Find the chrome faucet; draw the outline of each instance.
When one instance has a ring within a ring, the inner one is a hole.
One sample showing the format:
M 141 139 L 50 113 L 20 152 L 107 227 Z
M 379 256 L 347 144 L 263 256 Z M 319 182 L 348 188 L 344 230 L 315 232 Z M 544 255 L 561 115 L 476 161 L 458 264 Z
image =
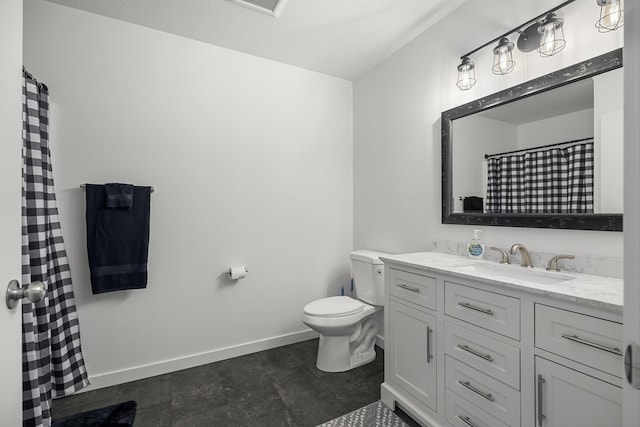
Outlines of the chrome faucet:
M 521 256 L 521 266 L 530 268 L 533 267 L 530 256 L 525 246 L 519 243 L 516 243 L 511 246 L 510 250 L 510 254 L 515 255 L 519 249 Z

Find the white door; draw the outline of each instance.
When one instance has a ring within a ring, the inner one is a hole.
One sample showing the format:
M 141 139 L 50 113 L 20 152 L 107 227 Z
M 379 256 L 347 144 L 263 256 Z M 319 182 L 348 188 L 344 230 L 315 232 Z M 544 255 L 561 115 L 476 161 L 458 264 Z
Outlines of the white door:
M 0 5 L 0 296 L 0 426 L 22 426 L 21 347 L 21 311 L 20 306 L 10 311 L 4 301 L 6 286 L 11 279 L 20 279 L 21 183 L 21 74 L 22 52 L 22 0 L 1 0 Z
M 640 344 L 640 261 L 640 202 L 640 119 L 640 87 L 639 83 L 640 67 L 640 1 L 627 1 L 625 7 L 624 86 L 624 119 L 625 123 L 624 136 L 625 140 L 624 187 L 625 200 L 624 209 L 624 251 L 625 263 L 624 280 L 625 284 L 624 313 L 624 339 L 625 347 L 631 343 Z M 640 427 L 640 390 L 633 389 L 625 380 L 623 405 L 624 419 L 624 426 Z

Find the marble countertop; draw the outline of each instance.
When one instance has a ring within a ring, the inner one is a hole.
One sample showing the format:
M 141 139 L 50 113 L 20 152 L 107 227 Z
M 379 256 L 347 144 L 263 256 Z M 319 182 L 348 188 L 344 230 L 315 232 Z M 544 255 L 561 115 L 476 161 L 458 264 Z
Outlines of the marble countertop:
M 526 269 L 518 265 L 501 265 L 495 262 L 482 260 L 475 260 L 459 256 L 435 252 L 422 252 L 384 256 L 380 260 L 408 266 L 427 269 L 467 279 L 473 279 L 500 285 L 516 290 L 525 291 L 622 313 L 623 307 L 623 279 L 567 271 L 555 272 L 550 272 L 538 267 Z M 541 283 L 537 280 L 533 281 L 526 280 L 527 271 L 543 279 L 561 279 L 559 283 Z M 480 268 L 475 271 L 469 271 L 474 265 Z

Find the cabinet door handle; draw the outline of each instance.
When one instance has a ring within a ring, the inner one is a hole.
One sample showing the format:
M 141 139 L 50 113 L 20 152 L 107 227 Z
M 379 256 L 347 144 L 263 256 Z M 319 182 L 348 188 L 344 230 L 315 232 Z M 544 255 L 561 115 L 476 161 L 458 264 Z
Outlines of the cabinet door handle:
M 543 413 L 543 403 L 542 405 L 543 397 L 543 392 L 542 385 L 547 381 L 541 376 L 543 375 L 538 375 L 537 381 L 538 383 L 538 390 L 537 394 L 538 400 L 538 427 L 542 427 L 543 421 L 546 417 Z
M 609 347 L 587 340 L 580 337 L 576 335 L 562 334 L 562 338 L 568 339 L 568 340 L 589 346 L 595 348 L 611 353 L 615 354 L 619 356 L 623 356 L 623 352 L 619 348 L 615 347 Z
M 483 307 L 478 307 L 466 302 L 459 302 L 458 305 L 473 310 L 489 315 L 493 316 L 494 312 L 490 309 L 482 308 Z
M 494 399 L 491 393 L 488 393 L 484 392 L 477 388 L 468 381 L 466 381 L 458 380 L 458 383 L 468 389 L 472 391 L 486 399 L 492 402 L 496 399 Z
M 472 427 L 477 427 L 477 425 L 471 421 L 471 418 L 467 416 L 458 415 L 457 417 L 463 422 L 469 426 Z
M 490 362 L 493 362 L 493 358 L 489 355 L 484 354 L 472 348 L 465 344 L 458 344 L 457 347 L 476 356 L 481 358 Z
M 397 285 L 399 287 L 416 293 L 420 293 L 420 289 L 416 287 L 413 287 L 402 283 Z
M 433 357 L 431 350 L 431 341 L 433 329 L 428 326 L 427 329 L 427 363 L 431 363 L 430 362 Z

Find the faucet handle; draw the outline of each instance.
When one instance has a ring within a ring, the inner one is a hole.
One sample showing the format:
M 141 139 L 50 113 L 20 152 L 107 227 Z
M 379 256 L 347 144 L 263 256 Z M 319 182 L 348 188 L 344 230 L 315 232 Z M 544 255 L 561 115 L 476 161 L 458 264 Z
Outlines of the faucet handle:
M 499 263 L 504 264 L 510 264 L 510 261 L 508 255 L 506 251 L 500 248 L 496 247 L 491 247 L 488 249 L 496 251 L 500 253 L 501 253 L 502 257 L 501 261 L 499 261 Z
M 551 271 L 560 271 L 557 264 L 558 260 L 563 259 L 573 259 L 576 257 L 573 255 L 557 255 L 550 259 L 547 265 L 546 270 Z

